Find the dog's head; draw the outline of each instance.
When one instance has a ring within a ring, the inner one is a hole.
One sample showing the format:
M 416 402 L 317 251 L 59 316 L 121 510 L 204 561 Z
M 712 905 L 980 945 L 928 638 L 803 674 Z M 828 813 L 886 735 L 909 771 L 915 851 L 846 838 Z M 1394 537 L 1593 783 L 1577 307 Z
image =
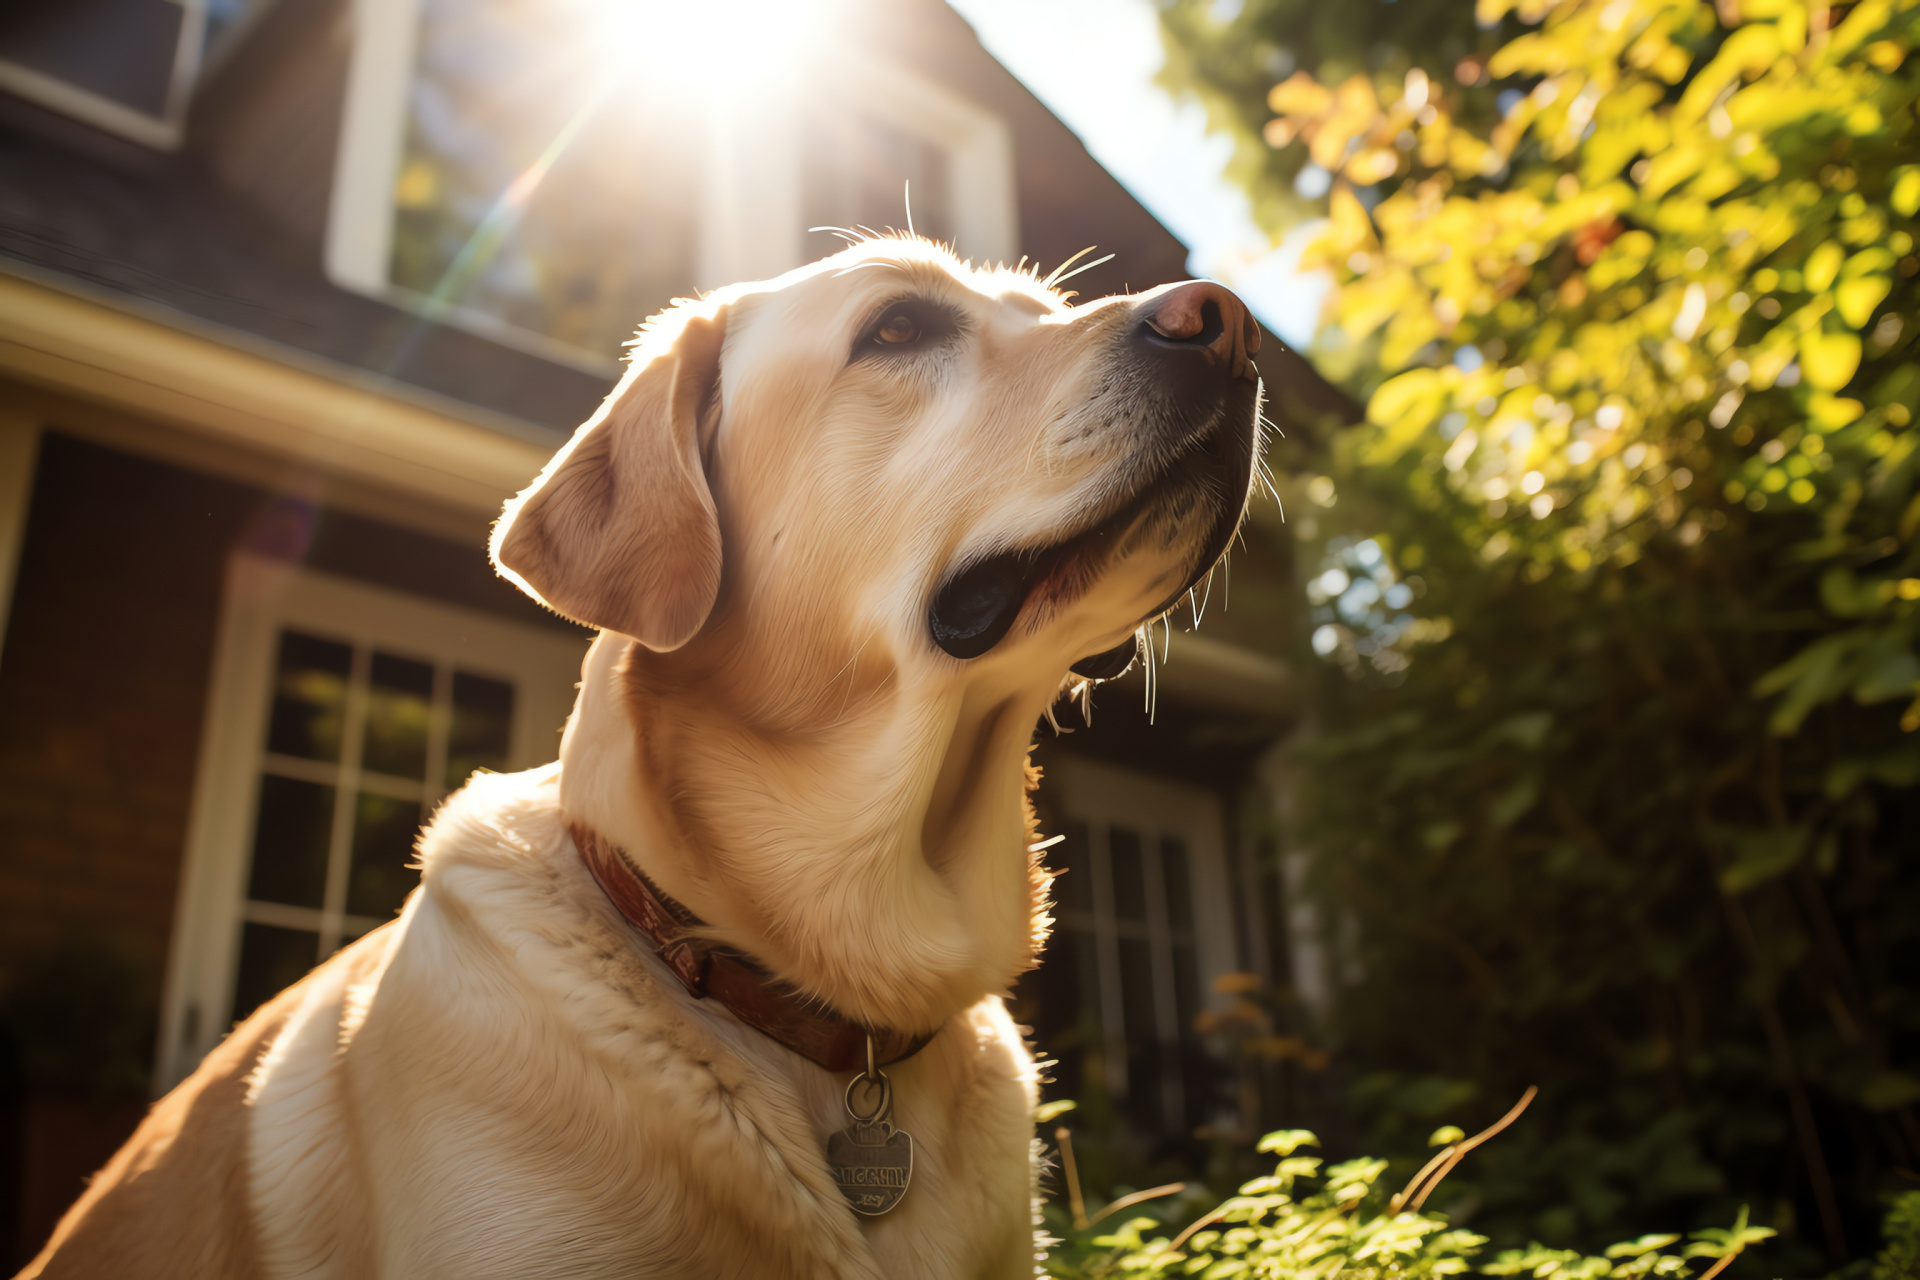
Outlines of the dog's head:
M 773 843 L 786 893 L 809 892 L 801 865 L 833 857 L 838 875 L 900 876 L 894 895 L 963 916 L 999 941 L 945 939 L 989 989 L 1023 967 L 1032 951 L 1032 903 L 1019 894 L 1014 915 L 997 904 L 1006 869 L 978 870 L 967 849 L 1005 846 L 1025 883 L 1022 763 L 1034 724 L 1069 675 L 1114 676 L 1132 659 L 1137 629 L 1182 597 L 1222 555 L 1242 516 L 1258 451 L 1257 326 L 1223 287 L 1200 281 L 1078 306 L 1024 272 L 973 269 L 926 241 L 881 238 L 777 279 L 678 304 L 646 326 L 622 383 L 531 486 L 509 504 L 492 543 L 498 569 L 560 614 L 632 640 L 626 660 L 645 769 L 672 797 L 673 823 L 712 860 L 747 859 L 744 845 Z M 739 904 L 774 965 L 795 953 L 777 938 L 791 911 Z M 797 980 L 845 1006 L 852 997 L 796 962 Z M 726 792 L 744 753 L 757 760 L 753 782 Z M 820 812 L 817 857 L 802 827 Z
M 533 484 L 509 505 L 492 544 L 500 571 L 559 613 L 665 654 L 722 634 L 780 673 L 804 680 L 808 659 L 845 661 L 844 638 L 884 642 L 891 664 L 964 681 L 983 661 L 1056 685 L 1071 665 L 1098 677 L 1124 665 L 1135 629 L 1182 597 L 1222 554 L 1242 515 L 1257 451 L 1257 325 L 1228 290 L 1200 281 L 1076 307 L 1026 273 L 973 270 L 924 241 L 876 239 L 774 281 L 679 304 L 647 325 L 622 384 Z

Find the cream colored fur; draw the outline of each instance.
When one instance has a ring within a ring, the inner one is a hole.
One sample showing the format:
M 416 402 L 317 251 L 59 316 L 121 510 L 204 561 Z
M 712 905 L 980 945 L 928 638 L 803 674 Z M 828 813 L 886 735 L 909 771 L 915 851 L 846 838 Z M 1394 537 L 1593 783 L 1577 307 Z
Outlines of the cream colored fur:
M 191 1168 L 231 1156 L 232 1137 L 137 1136 L 25 1275 L 176 1275 L 140 1249 L 160 1218 L 199 1226 L 235 1273 L 277 1277 L 1007 1277 L 1033 1273 L 1032 1062 L 1000 999 L 1044 937 L 1046 876 L 1034 864 L 1025 757 L 1032 731 L 1074 660 L 1114 646 L 1193 569 L 1204 512 L 1141 522 L 1087 580 L 1030 605 L 1005 642 L 965 663 L 929 644 L 927 602 L 947 571 L 970 555 L 1054 539 L 1124 488 L 1142 447 L 1104 373 L 1137 299 L 1075 309 L 1024 274 L 972 271 L 933 245 L 888 239 L 773 281 L 724 291 L 654 323 L 619 390 L 503 521 L 495 553 L 509 577 L 603 631 L 591 649 L 558 764 L 520 775 L 478 777 L 440 809 L 421 842 L 423 880 L 400 919 L 340 953 L 237 1032 L 176 1095 L 242 1113 L 245 1214 L 221 1213 L 201 1180 L 142 1180 L 156 1150 Z M 921 1053 L 892 1067 L 897 1122 L 916 1142 L 912 1188 L 889 1216 L 859 1220 L 842 1201 L 823 1160 L 847 1084 L 685 992 L 593 884 L 567 834 L 570 821 L 596 827 L 731 944 L 856 1020 L 937 1034 Z M 952 308 L 965 332 L 927 360 L 848 360 L 874 314 L 908 292 Z M 724 559 L 715 592 L 655 565 L 608 579 L 596 536 L 645 556 L 677 554 L 645 507 L 685 530 L 713 520 Z M 623 456 L 672 461 L 616 473 Z

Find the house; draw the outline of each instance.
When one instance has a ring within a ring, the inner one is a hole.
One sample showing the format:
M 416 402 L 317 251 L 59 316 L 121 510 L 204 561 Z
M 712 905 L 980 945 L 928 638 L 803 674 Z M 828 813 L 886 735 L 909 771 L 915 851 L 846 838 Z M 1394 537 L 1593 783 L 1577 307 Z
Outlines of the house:
M 515 769 L 553 758 L 587 636 L 494 578 L 483 553 L 490 520 L 606 393 L 634 323 L 679 293 L 779 272 L 838 247 L 812 226 L 876 226 L 913 223 L 975 257 L 1056 264 L 1090 244 L 1116 256 L 1078 279 L 1088 296 L 1185 277 L 1185 252 L 938 1 L 630 6 L 595 0 L 92 0 L 12 6 L 0 18 L 0 1003 L 0 1247 L 24 1259 L 151 1096 L 177 1082 L 238 1017 L 342 943 L 392 917 L 413 882 L 405 863 L 422 816 L 476 768 Z M 1137 675 L 1101 693 L 1094 727 L 1042 739 L 1049 829 L 1064 832 L 1061 930 L 1050 961 L 1019 994 L 1066 1092 L 1099 1094 L 1137 1134 L 1179 1140 L 1234 1105 L 1193 1026 L 1219 972 L 1285 973 L 1280 888 L 1243 818 L 1253 762 L 1293 715 L 1286 669 L 1269 654 L 1286 627 L 1286 561 L 1275 538 L 1252 537 L 1235 564 L 1238 597 L 1197 636 L 1176 636 L 1149 716 Z M 1263 361 L 1279 412 L 1334 399 L 1297 358 L 1269 342 Z

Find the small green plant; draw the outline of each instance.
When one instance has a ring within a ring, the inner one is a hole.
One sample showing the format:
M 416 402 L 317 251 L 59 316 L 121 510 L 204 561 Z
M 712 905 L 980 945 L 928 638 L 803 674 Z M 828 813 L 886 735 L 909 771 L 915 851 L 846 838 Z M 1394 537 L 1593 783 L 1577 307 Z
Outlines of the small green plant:
M 1290 1280 L 1414 1280 L 1477 1273 L 1488 1276 L 1531 1276 L 1538 1280 L 1641 1280 L 1650 1276 L 1714 1280 L 1742 1251 L 1776 1234 L 1771 1228 L 1752 1226 L 1744 1207 L 1731 1228 L 1694 1231 L 1684 1244 L 1678 1234 L 1655 1234 L 1615 1245 L 1596 1257 L 1534 1244 L 1476 1262 L 1488 1238 L 1453 1226 L 1444 1214 L 1421 1213 L 1427 1195 L 1466 1153 L 1510 1124 L 1531 1100 L 1532 1092 L 1497 1124 L 1469 1140 L 1451 1125 L 1433 1135 L 1441 1149 L 1402 1191 L 1388 1196 L 1377 1183 L 1389 1162 L 1364 1156 L 1325 1167 L 1321 1158 L 1300 1154 L 1320 1141 L 1305 1129 L 1266 1134 L 1258 1150 L 1278 1156 L 1272 1172 L 1243 1184 L 1238 1192 L 1173 1235 L 1164 1234 L 1185 1186 L 1154 1189 L 1167 1195 L 1155 1213 L 1136 1216 L 1101 1232 L 1100 1219 L 1144 1201 L 1145 1192 L 1118 1200 L 1090 1221 L 1077 1211 L 1077 1224 L 1048 1262 L 1049 1275 L 1084 1280 L 1106 1277 L 1202 1277 L 1286 1277 Z

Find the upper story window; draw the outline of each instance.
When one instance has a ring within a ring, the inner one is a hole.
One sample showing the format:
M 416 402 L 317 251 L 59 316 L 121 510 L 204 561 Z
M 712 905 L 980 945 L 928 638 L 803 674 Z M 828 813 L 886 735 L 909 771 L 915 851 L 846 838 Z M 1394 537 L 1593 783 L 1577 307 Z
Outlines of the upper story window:
M 1000 119 L 921 76 L 835 39 L 826 0 L 727 0 L 680 6 L 566 0 L 362 0 L 329 229 L 328 269 L 335 282 L 544 355 L 600 371 L 610 370 L 640 321 L 676 296 L 742 279 L 771 277 L 839 246 L 808 227 L 904 226 L 903 188 L 911 185 L 915 229 L 954 240 L 963 255 L 1008 259 L 1016 241 L 1009 135 Z
M 14 0 L 0 8 L 0 89 L 100 129 L 158 149 L 169 150 L 179 145 L 188 102 L 199 75 L 272 0 Z

